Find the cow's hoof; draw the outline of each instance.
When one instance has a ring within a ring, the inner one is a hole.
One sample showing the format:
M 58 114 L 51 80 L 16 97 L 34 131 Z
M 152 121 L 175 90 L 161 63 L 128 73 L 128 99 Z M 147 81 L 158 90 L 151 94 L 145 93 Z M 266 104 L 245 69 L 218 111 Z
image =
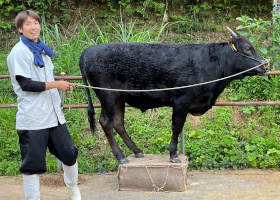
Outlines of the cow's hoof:
M 128 159 L 124 158 L 118 161 L 119 164 L 124 164 L 129 163 Z
M 181 163 L 181 160 L 178 158 L 170 158 L 170 161 L 173 163 Z
M 141 151 L 140 153 L 136 153 L 135 156 L 136 158 L 140 158 L 144 157 L 144 155 Z

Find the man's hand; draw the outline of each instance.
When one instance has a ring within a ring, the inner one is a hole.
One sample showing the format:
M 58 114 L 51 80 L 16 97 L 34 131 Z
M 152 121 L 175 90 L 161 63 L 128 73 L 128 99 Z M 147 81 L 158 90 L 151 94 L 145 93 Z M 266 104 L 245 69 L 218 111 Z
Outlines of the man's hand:
M 46 90 L 53 89 L 53 88 L 57 88 L 57 89 L 62 91 L 66 91 L 70 89 L 70 85 L 71 86 L 75 87 L 75 84 L 65 81 L 53 81 L 51 82 L 46 82 Z

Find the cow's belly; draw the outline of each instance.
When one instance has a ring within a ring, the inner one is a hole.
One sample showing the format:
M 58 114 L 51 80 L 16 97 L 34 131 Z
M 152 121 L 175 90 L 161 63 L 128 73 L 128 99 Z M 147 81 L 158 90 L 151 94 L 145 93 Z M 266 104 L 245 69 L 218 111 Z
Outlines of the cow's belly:
M 215 99 L 212 99 L 208 97 L 205 97 L 196 102 L 192 104 L 189 110 L 189 113 L 195 116 L 200 116 L 207 112 L 208 110 L 212 108 L 212 107 L 215 103 Z
M 194 116 L 200 116 L 207 112 L 211 107 L 210 108 L 205 106 L 206 107 L 203 107 L 192 109 L 189 110 L 189 113 Z
M 169 100 L 168 99 L 161 96 L 161 97 L 150 96 L 144 93 L 135 94 L 137 93 L 131 95 L 129 94 L 124 95 L 123 98 L 127 104 L 128 103 L 131 106 L 137 108 L 138 108 L 143 112 L 149 109 L 161 107 L 166 106 L 171 106 L 171 104 Z

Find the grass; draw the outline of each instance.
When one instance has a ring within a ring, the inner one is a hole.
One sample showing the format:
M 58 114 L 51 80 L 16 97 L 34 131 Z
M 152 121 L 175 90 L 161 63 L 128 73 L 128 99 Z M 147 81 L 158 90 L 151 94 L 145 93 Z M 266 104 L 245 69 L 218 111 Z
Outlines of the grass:
M 272 106 L 261 106 L 257 107 L 215 107 L 200 118 L 188 117 L 184 126 L 185 134 L 185 148 L 186 154 L 189 158 L 189 169 L 224 169 L 228 168 L 239 169 L 251 167 L 264 168 L 276 168 L 280 166 L 279 119 L 279 110 Z M 80 75 L 78 63 L 79 57 L 84 49 L 91 45 L 113 42 L 147 42 L 152 43 L 166 41 L 165 30 L 169 24 L 163 23 L 151 28 L 145 27 L 141 28 L 137 27 L 135 22 L 127 23 L 122 20 L 118 23 L 113 22 L 100 26 L 93 20 L 77 24 L 72 27 L 64 27 L 58 24 L 53 26 L 43 22 L 42 37 L 43 41 L 53 47 L 56 54 L 53 60 L 55 67 L 54 75 L 59 75 L 62 70 L 69 75 Z M 90 133 L 86 109 L 73 109 L 66 115 L 67 125 L 75 143 L 79 150 L 79 173 L 88 173 L 108 171 L 116 171 L 118 166 L 116 159 L 113 155 L 103 132 L 99 125 L 94 134 Z M 143 113 L 133 108 L 126 108 L 125 123 L 127 131 L 136 144 L 146 154 L 167 154 L 171 135 L 171 124 L 172 108 L 165 107 L 147 111 Z M 15 175 L 19 173 L 20 159 L 20 153 L 15 126 L 16 108 L 0 109 L 0 175 Z M 226 101 L 230 98 L 237 100 L 279 100 L 279 94 L 277 90 L 279 85 L 278 77 L 251 77 L 240 81 L 233 82 L 219 98 Z M 0 104 L 16 103 L 16 98 L 9 80 L 1 80 L 0 91 Z M 72 97 L 72 104 L 83 104 L 88 102 L 84 89 L 76 87 Z M 1 74 L 8 74 L 6 60 L 9 50 L 0 53 Z M 48 153 L 47 160 L 47 166 L 48 172 L 56 172 L 56 158 Z M 115 134 L 116 139 L 125 156 L 132 154 L 119 136 Z M 96 109 L 96 118 L 99 119 L 100 109 Z M 94 103 L 99 103 L 93 94 Z M 65 104 L 69 103 L 66 98 Z

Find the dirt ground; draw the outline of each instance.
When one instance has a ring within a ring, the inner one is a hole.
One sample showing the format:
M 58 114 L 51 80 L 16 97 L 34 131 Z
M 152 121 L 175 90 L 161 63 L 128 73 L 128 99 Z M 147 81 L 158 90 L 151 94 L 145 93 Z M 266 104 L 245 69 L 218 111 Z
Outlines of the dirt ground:
M 113 200 L 132 199 L 139 200 L 143 199 L 147 200 L 166 199 L 170 200 L 174 199 L 179 200 L 226 200 L 230 199 L 259 200 L 272 200 L 280 199 L 280 171 L 246 170 L 237 170 L 233 171 L 229 170 L 223 171 L 207 171 L 203 172 L 199 171 L 191 171 L 187 173 L 187 190 L 184 192 L 154 192 L 118 191 L 117 174 L 113 173 L 108 175 L 100 175 L 96 174 L 90 175 L 79 174 L 79 186 L 82 195 L 82 199 L 86 200 L 99 199 L 108 199 Z M 67 190 L 63 183 L 63 178 L 62 174 L 45 174 L 40 177 L 41 193 L 41 200 L 64 200 L 68 199 Z M 0 176 L 0 200 L 16 200 L 23 199 L 22 176 L 12 177 Z

